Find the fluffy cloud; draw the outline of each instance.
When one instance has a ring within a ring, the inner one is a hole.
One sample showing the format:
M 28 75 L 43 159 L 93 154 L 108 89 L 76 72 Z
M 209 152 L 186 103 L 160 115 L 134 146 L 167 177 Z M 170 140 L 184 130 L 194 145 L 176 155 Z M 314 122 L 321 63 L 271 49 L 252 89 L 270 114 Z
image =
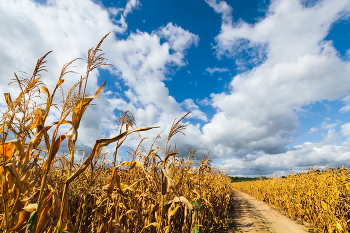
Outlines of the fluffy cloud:
M 326 166 L 331 167 L 340 167 L 343 165 L 350 166 L 349 160 L 350 156 L 349 150 L 350 150 L 349 144 L 344 143 L 344 144 L 338 146 L 334 145 L 324 145 L 316 143 L 304 143 L 304 144 L 291 148 L 287 152 L 279 154 L 266 154 L 262 153 L 248 154 L 244 159 L 238 158 L 227 158 L 224 162 L 225 168 L 230 171 L 239 176 L 254 176 L 258 175 L 265 176 L 269 176 L 273 174 L 279 175 L 286 175 L 293 171 L 293 173 L 307 171 L 311 166 L 316 167 L 322 164 L 322 168 Z
M 170 96 L 167 88 L 163 82 L 168 78 L 164 75 L 169 72 L 169 68 L 173 66 L 180 67 L 186 65 L 184 61 L 185 52 L 189 47 L 198 43 L 199 37 L 179 27 L 169 23 L 166 26 L 152 32 L 151 34 L 139 31 L 131 35 L 125 40 L 116 41 L 108 40 L 106 45 L 109 48 L 106 54 L 116 67 L 110 71 L 120 77 L 128 88 L 127 95 L 127 99 L 116 98 L 109 100 L 113 107 L 124 111 L 131 110 L 134 112 L 136 121 L 139 126 L 159 125 L 163 127 L 168 127 L 175 118 L 185 114 L 185 110 L 193 110 L 192 117 L 207 120 L 205 114 L 201 112 L 191 99 L 186 100 L 182 104 L 177 102 L 174 97 Z M 162 38 L 166 39 L 164 43 L 160 43 Z
M 344 137 L 345 136 L 350 136 L 350 123 L 347 123 L 341 126 L 341 131 Z
M 109 31 L 116 33 L 121 33 L 125 31 L 125 27 L 117 22 L 113 23 L 107 10 L 96 4 L 91 1 L 48 1 L 47 4 L 43 5 L 27 0 L 19 0 L 15 1 L 1 1 L 0 6 L 0 19 L 1 25 L 0 30 L 1 36 L 0 43 L 1 47 L 7 48 L 0 51 L 0 57 L 1 61 L 0 66 L 1 71 L 0 86 L 0 93 L 9 92 L 14 96 L 19 93 L 19 88 L 15 84 L 7 85 L 13 76 L 13 72 L 23 71 L 29 74 L 17 73 L 24 77 L 28 77 L 35 66 L 35 62 L 48 51 L 52 50 L 55 51 L 47 57 L 48 62 L 47 65 L 48 73 L 43 73 L 43 80 L 50 91 L 56 83 L 62 67 L 66 63 L 77 57 L 86 58 L 87 50 L 92 47 Z M 79 131 L 81 140 L 78 142 L 85 146 L 93 143 L 97 135 L 101 135 L 104 114 L 96 114 L 100 121 L 96 121 L 96 117 L 91 110 L 93 109 L 97 112 L 114 113 L 109 109 L 103 108 L 100 104 L 87 111 Z M 91 73 L 87 93 L 94 93 L 98 87 L 97 82 L 98 71 Z M 80 75 L 67 75 L 63 86 L 66 91 L 79 79 Z M 84 75 L 85 71 L 85 63 L 79 61 L 74 64 L 78 66 L 72 69 Z M 49 120 L 53 120 L 60 114 L 53 108 L 53 114 Z M 107 101 L 103 98 L 94 101 L 104 105 Z M 1 96 L 0 104 L 4 106 L 4 100 Z M 60 104 L 58 98 L 56 103 Z
M 87 150 L 97 137 L 118 134 L 118 128 L 115 124 L 115 110 L 133 111 L 138 127 L 160 125 L 161 129 L 143 134 L 151 139 L 162 130 L 168 131 L 173 120 L 192 110 L 189 119 L 201 122 L 193 125 L 187 120 L 186 140 L 179 134 L 172 140 L 184 154 L 188 147 L 201 148 L 200 155 L 210 150 L 213 159 L 221 159 L 232 174 L 252 175 L 256 174 L 269 175 L 276 171 L 284 172 L 290 168 L 301 170 L 313 165 L 321 164 L 332 166 L 344 165 L 350 159 L 348 141 L 339 144 L 340 134 L 336 129 L 340 122 L 326 120 L 318 126 L 311 128 L 310 132 L 316 133 L 318 129 L 327 130 L 322 141 L 318 143 L 307 143 L 288 148 L 293 141 L 299 121 L 298 114 L 304 107 L 323 100 L 336 100 L 345 96 L 350 89 L 347 75 L 350 70 L 349 61 L 340 59 L 331 42 L 324 40 L 334 22 L 350 13 L 350 4 L 348 0 L 330 1 L 319 1 L 306 9 L 298 0 L 273 0 L 265 17 L 255 24 L 249 24 L 241 20 L 233 22 L 232 9 L 225 1 L 205 0 L 222 18 L 221 32 L 216 38 L 216 55 L 232 58 L 243 72 L 233 78 L 227 92 L 217 93 L 196 102 L 202 105 L 211 105 L 216 111 L 211 120 L 190 97 L 180 102 L 170 95 L 165 81 L 170 79 L 173 70 L 187 65 L 185 58 L 188 48 L 199 45 L 199 37 L 187 30 L 171 23 L 150 32 L 136 31 L 119 40 L 117 35 L 125 33 L 127 28 L 126 16 L 142 4 L 137 0 L 129 0 L 124 8 L 104 8 L 90 0 L 78 1 L 58 0 L 42 5 L 29 0 L 0 1 L 0 46 L 5 49 L 0 50 L 0 92 L 18 93 L 18 87 L 6 86 L 15 71 L 31 72 L 37 59 L 51 49 L 55 51 L 48 58 L 48 72 L 43 79 L 50 89 L 55 85 L 60 69 L 64 63 L 78 57 L 86 58 L 86 51 L 95 44 L 106 32 L 111 31 L 102 48 L 113 67 L 107 68 L 115 78 L 109 87 L 109 91 L 104 93 L 86 113 L 81 126 L 79 146 Z M 98 86 L 100 73 L 96 71 L 91 76 L 88 92 L 92 94 Z M 348 122 L 341 126 L 342 137 L 350 136 Z M 64 84 L 66 88 L 76 82 L 76 76 L 68 76 Z M 207 68 L 208 73 L 227 72 L 227 68 Z M 126 142 L 128 146 L 134 146 L 138 141 L 137 135 Z M 75 70 L 83 74 L 84 70 L 82 61 Z M 340 112 L 348 111 L 348 96 L 342 99 L 347 105 Z M 0 111 L 4 106 L 4 100 L 0 99 Z
M 19 0 L 15 1 L 1 1 L 0 6 L 1 37 L 0 42 L 1 47 L 6 48 L 0 51 L 1 68 L 0 92 L 11 92 L 14 96 L 19 90 L 14 84 L 8 88 L 7 84 L 13 75 L 13 71 L 25 71 L 29 73 L 33 68 L 37 59 L 50 50 L 55 50 L 48 58 L 48 67 L 49 73 L 45 73 L 43 80 L 50 90 L 55 84 L 63 64 L 77 57 L 86 58 L 87 50 L 92 47 L 108 32 L 113 32 L 106 40 L 102 47 L 109 62 L 115 66 L 109 69 L 114 75 L 124 82 L 127 89 L 123 98 L 116 98 L 118 93 L 111 91 L 101 94 L 101 98 L 94 100 L 95 105 L 90 106 L 83 118 L 79 132 L 78 147 L 88 150 L 97 138 L 118 134 L 118 126 L 114 123 L 116 119 L 115 110 L 133 111 L 139 127 L 157 125 L 169 127 L 174 119 L 182 116 L 188 110 L 193 110 L 193 118 L 207 119 L 204 113 L 189 99 L 180 104 L 171 96 L 163 81 L 167 79 L 166 75 L 170 67 L 180 67 L 186 65 L 184 59 L 186 51 L 189 47 L 198 44 L 199 37 L 182 28 L 170 23 L 163 27 L 154 30 L 151 34 L 139 31 L 131 34 L 124 40 L 118 40 L 115 35 L 125 32 L 127 27 L 125 17 L 140 5 L 139 1 L 129 0 L 124 8 L 113 8 L 107 9 L 89 0 L 76 2 L 67 0 L 49 1 L 45 4 L 39 4 L 29 0 Z M 87 93 L 93 93 L 98 87 L 99 70 L 91 73 Z M 64 87 L 70 87 L 80 76 L 71 75 L 66 77 Z M 75 70 L 84 75 L 84 63 L 80 62 Z M 0 103 L 2 110 L 5 102 L 1 98 Z M 52 120 L 57 116 L 58 112 L 49 119 Z M 128 145 L 135 146 L 130 140 Z M 198 131 L 198 127 L 192 128 Z
M 198 119 L 207 121 L 206 114 L 202 112 L 192 99 L 187 99 L 180 104 L 170 95 L 168 90 L 163 81 L 170 79 L 166 75 L 171 72 L 171 67 L 179 67 L 187 65 L 184 59 L 185 58 L 186 50 L 192 46 L 197 46 L 199 41 L 199 37 L 188 31 L 169 22 L 166 26 L 154 30 L 151 34 L 139 31 L 130 35 L 127 39 L 118 41 L 108 38 L 105 45 L 108 49 L 105 54 L 114 65 L 110 72 L 121 78 L 128 89 L 125 96 L 128 98 L 124 99 L 111 98 L 108 100 L 111 104 L 112 108 L 126 111 L 131 110 L 134 114 L 136 121 L 138 127 L 151 126 L 156 125 L 162 127 L 158 130 L 154 130 L 151 132 L 145 132 L 143 135 L 151 139 L 144 143 L 147 149 L 155 136 L 162 131 L 168 132 L 174 119 L 182 116 L 188 111 L 193 111 L 187 118 Z M 196 132 L 195 136 L 196 140 L 188 140 L 188 142 L 192 141 L 197 143 L 195 144 L 182 143 L 183 138 L 177 136 L 174 140 L 177 144 L 180 151 L 184 153 L 190 145 L 198 145 L 199 125 L 194 126 L 190 125 L 191 131 Z M 138 137 L 131 137 L 132 139 L 127 141 L 125 145 L 133 147 L 138 143 Z M 164 145 L 165 135 L 159 140 L 162 146 Z M 116 134 L 111 129 L 109 133 Z M 193 133 L 186 132 L 191 136 Z M 117 104 L 120 101 L 121 105 Z
M 211 94 L 212 106 L 217 109 L 217 113 L 210 122 L 203 127 L 203 140 L 206 144 L 215 145 L 218 154 L 230 153 L 236 155 L 236 159 L 226 163 L 234 169 L 239 169 L 235 163 L 253 169 L 266 166 L 272 168 L 276 160 L 283 161 L 278 167 L 285 170 L 291 160 L 302 151 L 315 158 L 311 161 L 305 160 L 305 166 L 314 164 L 323 163 L 323 157 L 330 148 L 322 146 L 316 147 L 302 145 L 302 149 L 287 148 L 295 135 L 295 131 L 299 123 L 298 110 L 317 101 L 328 100 L 335 100 L 343 96 L 349 91 L 350 87 L 347 76 L 350 70 L 350 64 L 346 61 L 340 59 L 331 41 L 323 41 L 330 29 L 331 25 L 340 18 L 348 15 L 350 11 L 350 1 L 342 0 L 336 2 L 328 1 L 318 1 L 313 7 L 305 8 L 299 0 L 272 1 L 265 18 L 254 24 L 249 24 L 241 20 L 233 22 L 231 16 L 231 7 L 221 1 L 207 0 L 208 4 L 218 13 L 222 15 L 222 25 L 220 34 L 216 38 L 217 43 L 216 48 L 218 56 L 237 57 L 237 65 L 256 64 L 254 68 L 238 75 L 233 78 L 230 84 L 230 93 Z M 329 130 L 323 142 L 332 142 L 340 137 L 333 128 L 339 124 L 324 122 L 321 127 Z M 254 155 L 255 159 L 251 166 L 244 162 L 247 154 Z M 249 59 L 255 60 L 239 59 L 242 53 L 249 53 Z M 261 150 L 265 153 L 255 153 Z M 315 127 L 312 131 L 317 132 Z

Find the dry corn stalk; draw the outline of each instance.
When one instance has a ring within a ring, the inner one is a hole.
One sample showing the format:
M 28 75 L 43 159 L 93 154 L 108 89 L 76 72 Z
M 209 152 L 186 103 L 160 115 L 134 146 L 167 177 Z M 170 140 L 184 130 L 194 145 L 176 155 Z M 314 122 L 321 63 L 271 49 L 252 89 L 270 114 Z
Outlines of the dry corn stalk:
M 42 80 L 41 72 L 46 71 L 46 58 L 51 52 L 40 58 L 30 78 L 23 78 L 15 74 L 14 82 L 18 84 L 21 92 L 14 100 L 9 93 L 4 93 L 7 106 L 0 123 L 0 177 L 1 181 L 0 212 L 0 232 L 60 232 L 64 230 L 70 232 L 148 232 L 152 233 L 169 232 L 192 232 L 196 230 L 209 231 L 212 227 L 224 226 L 227 217 L 225 209 L 231 206 L 229 182 L 228 176 L 211 167 L 206 157 L 200 164 L 193 161 L 195 150 L 190 151 L 190 155 L 186 161 L 179 155 L 175 148 L 171 152 L 169 144 L 171 137 L 185 129 L 185 125 L 179 123 L 187 114 L 173 124 L 164 148 L 164 156 L 160 156 L 161 147 L 155 145 L 156 139 L 147 152 L 141 145 L 145 139 L 141 137 L 140 143 L 132 153 L 132 160 L 117 164 L 115 155 L 113 166 L 106 166 L 108 162 L 102 148 L 111 143 L 116 143 L 116 153 L 129 134 L 151 129 L 152 127 L 136 128 L 131 112 L 122 113 L 119 119 L 120 127 L 119 135 L 109 138 L 97 139 L 92 151 L 85 154 L 80 163 L 75 164 L 74 154 L 81 150 L 74 145 L 78 138 L 78 128 L 88 106 L 102 91 L 104 84 L 91 96 L 86 96 L 86 85 L 91 71 L 103 65 L 107 65 L 100 48 L 105 36 L 95 48 L 89 49 L 86 75 L 79 78 L 65 95 L 62 86 L 66 73 L 75 73 L 71 69 L 76 59 L 64 65 L 55 87 L 50 91 Z M 60 118 L 54 122 L 46 122 L 53 107 L 60 109 Z M 64 142 L 68 143 L 69 153 L 61 156 L 57 154 Z M 69 125 L 72 129 L 63 135 L 59 133 L 62 125 Z M 56 93 L 62 93 L 62 105 L 55 105 Z M 47 101 L 39 104 L 38 99 Z

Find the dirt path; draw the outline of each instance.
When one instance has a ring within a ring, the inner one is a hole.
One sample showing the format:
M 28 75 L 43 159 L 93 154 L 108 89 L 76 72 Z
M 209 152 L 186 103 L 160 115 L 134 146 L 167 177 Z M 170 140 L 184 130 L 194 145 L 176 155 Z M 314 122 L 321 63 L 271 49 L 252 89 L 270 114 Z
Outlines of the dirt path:
M 263 233 L 267 232 L 271 233 L 302 233 L 309 232 L 306 230 L 306 226 L 299 224 L 289 218 L 274 210 L 270 206 L 265 203 L 254 198 L 249 195 L 242 192 L 235 191 L 235 212 L 234 216 L 235 232 L 243 233 L 247 232 L 254 233 Z

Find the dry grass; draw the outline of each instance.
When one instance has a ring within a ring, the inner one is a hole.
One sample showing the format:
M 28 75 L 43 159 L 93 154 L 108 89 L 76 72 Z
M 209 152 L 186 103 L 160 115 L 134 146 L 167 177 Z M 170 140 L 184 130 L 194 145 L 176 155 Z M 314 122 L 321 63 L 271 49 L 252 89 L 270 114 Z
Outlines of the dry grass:
M 116 164 L 116 158 L 118 150 L 129 134 L 152 129 L 154 127 L 135 128 L 134 120 L 130 112 L 123 113 L 119 119 L 120 127 L 119 135 L 109 138 L 98 139 L 90 152 L 86 154 L 80 163 L 76 163 L 75 154 L 81 151 L 76 148 L 80 123 L 85 111 L 102 90 L 104 84 L 91 96 L 86 95 L 86 87 L 91 71 L 103 65 L 108 65 L 99 48 L 107 35 L 95 47 L 89 50 L 86 72 L 67 93 L 63 94 L 59 120 L 55 122 L 47 122 L 48 117 L 53 108 L 57 107 L 54 102 L 58 93 L 64 93 L 61 86 L 67 73 L 74 73 L 71 68 L 75 60 L 64 65 L 60 76 L 53 90 L 48 90 L 42 79 L 41 73 L 45 71 L 46 58 L 50 52 L 39 59 L 33 73 L 30 78 L 23 78 L 16 75 L 14 80 L 22 91 L 14 100 L 9 93 L 5 93 L 7 106 L 0 123 L 1 142 L 0 153 L 0 177 L 1 181 L 0 206 L 0 231 L 5 232 L 119 232 L 127 233 L 136 232 L 207 232 L 214 227 L 225 226 L 231 201 L 230 177 L 210 167 L 207 155 L 197 164 L 193 158 L 195 150 L 191 150 L 186 160 L 179 156 L 177 152 L 169 146 L 172 136 L 183 131 L 187 126 L 179 124 L 185 116 L 173 124 L 164 148 L 153 146 L 146 152 L 141 144 L 132 151 L 132 160 Z M 112 143 L 116 145 L 112 166 L 108 167 L 104 166 L 107 161 L 102 148 Z M 61 156 L 56 155 L 64 143 L 68 143 L 69 154 Z M 62 135 L 60 128 L 68 125 L 70 130 Z M 44 104 L 37 104 L 38 98 L 46 99 Z
M 275 178 L 264 180 L 232 183 L 233 188 L 247 193 L 274 206 L 277 209 L 281 210 L 291 217 L 297 220 L 301 220 L 310 223 L 313 227 L 312 229 L 317 232 L 350 232 L 350 171 L 344 167 L 341 169 L 326 169 L 325 171 L 311 170 L 308 172 L 295 175 L 290 175 L 286 178 Z

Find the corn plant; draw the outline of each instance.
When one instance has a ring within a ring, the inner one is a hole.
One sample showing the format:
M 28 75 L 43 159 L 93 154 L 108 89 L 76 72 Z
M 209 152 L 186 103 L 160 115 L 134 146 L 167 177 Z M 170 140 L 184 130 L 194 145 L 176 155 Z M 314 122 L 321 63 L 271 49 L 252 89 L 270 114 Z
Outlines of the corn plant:
M 253 181 L 232 183 L 232 187 L 237 190 L 245 192 L 253 196 L 270 204 L 274 207 L 286 213 L 288 216 L 300 221 L 304 221 L 309 223 L 314 231 L 319 232 L 350 232 L 350 171 L 345 167 L 340 169 L 332 168 L 328 168 L 323 171 L 316 169 L 312 169 L 308 172 L 296 174 L 291 174 L 285 178 L 279 178 L 275 177 L 270 179 Z
M 0 123 L 0 176 L 1 182 L 0 205 L 0 231 L 5 232 L 23 232 L 27 233 L 42 232 L 114 232 L 118 233 L 145 232 L 155 233 L 166 232 L 207 232 L 211 229 L 227 225 L 228 213 L 232 201 L 229 177 L 211 166 L 206 155 L 201 162 L 194 162 L 195 150 L 190 150 L 187 159 L 180 155 L 175 147 L 170 147 L 171 138 L 178 133 L 184 133 L 186 126 L 180 124 L 187 114 L 173 123 L 164 147 L 156 146 L 160 135 L 156 137 L 150 148 L 146 150 L 141 143 L 145 140 L 139 133 L 156 127 L 135 128 L 135 119 L 130 111 L 122 112 L 119 118 L 119 134 L 113 137 L 97 139 L 91 151 L 83 151 L 77 147 L 76 143 L 79 137 L 78 130 L 86 110 L 102 91 L 105 85 L 100 86 L 93 95 L 88 95 L 86 89 L 90 74 L 95 69 L 108 64 L 100 47 L 107 35 L 96 46 L 88 51 L 86 73 L 78 77 L 76 82 L 66 93 L 63 86 L 67 73 L 76 74 L 72 69 L 77 58 L 64 65 L 54 88 L 49 91 L 44 82 L 43 73 L 47 71 L 46 64 L 50 51 L 38 60 L 33 72 L 29 78 L 24 78 L 16 74 L 12 82 L 18 85 L 20 94 L 14 99 L 9 92 L 4 94 L 7 105 Z M 140 143 L 128 152 L 132 155 L 130 161 L 117 162 L 118 150 L 132 132 L 140 135 Z M 115 150 L 112 163 L 102 148 L 115 142 Z M 54 109 L 59 109 L 59 118 L 53 122 L 47 122 Z M 67 143 L 68 153 L 62 155 L 58 154 Z M 82 154 L 80 161 L 75 157 L 78 153 Z M 61 93 L 61 104 L 56 104 Z M 62 133 L 68 125 L 69 131 Z

